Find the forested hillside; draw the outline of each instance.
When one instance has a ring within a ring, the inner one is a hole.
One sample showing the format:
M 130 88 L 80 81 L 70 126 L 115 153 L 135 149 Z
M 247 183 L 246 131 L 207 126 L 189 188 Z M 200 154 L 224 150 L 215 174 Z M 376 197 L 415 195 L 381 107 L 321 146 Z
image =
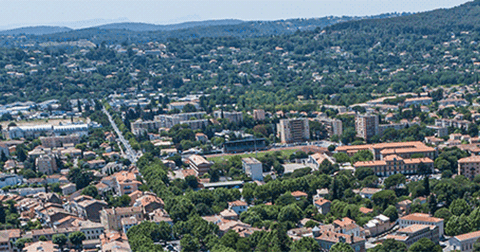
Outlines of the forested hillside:
M 207 36 L 204 29 L 211 31 L 212 27 L 197 28 L 194 39 L 163 39 L 154 31 L 140 40 L 144 43 L 130 43 L 137 39 L 132 31 L 105 30 L 95 33 L 93 28 L 48 36 L 15 38 L 15 42 L 4 38 L 3 43 L 30 43 L 35 46 L 25 50 L 4 48 L 0 52 L 0 89 L 5 95 L 0 98 L 0 104 L 20 100 L 38 101 L 53 98 L 103 97 L 114 92 L 123 92 L 129 89 L 166 92 L 173 91 L 183 95 L 193 92 L 210 93 L 208 104 L 238 104 L 240 108 L 249 109 L 260 106 L 271 109 L 280 105 L 287 106 L 305 100 L 314 100 L 319 103 L 348 105 L 368 100 L 377 95 L 402 92 L 420 92 L 423 85 L 436 86 L 440 85 L 471 84 L 477 81 L 477 72 L 480 65 L 479 50 L 480 1 L 474 1 L 449 10 L 438 10 L 407 16 L 347 22 L 312 31 L 296 31 L 291 34 L 242 38 L 238 34 L 249 29 L 248 25 L 240 30 L 222 30 L 221 26 L 217 27 L 219 34 L 234 33 L 238 36 Z M 110 36 L 116 36 L 124 39 L 96 43 L 84 42 L 85 48 L 67 46 L 40 47 L 42 39 L 49 38 L 54 41 L 76 41 L 80 39 L 96 41 Z M 185 30 L 175 32 L 181 38 L 194 36 Z M 308 26 L 307 20 L 298 20 L 303 26 Z

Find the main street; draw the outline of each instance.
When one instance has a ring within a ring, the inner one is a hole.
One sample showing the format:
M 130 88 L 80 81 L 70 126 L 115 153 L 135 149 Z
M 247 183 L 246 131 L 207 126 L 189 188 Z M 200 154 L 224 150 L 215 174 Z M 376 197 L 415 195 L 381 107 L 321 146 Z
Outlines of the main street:
M 125 149 L 125 153 L 127 160 L 128 158 L 133 165 L 137 162 L 138 158 L 137 159 L 137 154 L 132 148 L 128 141 L 126 140 L 122 134 L 122 133 L 118 128 L 112 117 L 107 110 L 103 107 L 102 112 L 106 114 L 113 128 L 118 136 L 118 140 L 122 143 Z

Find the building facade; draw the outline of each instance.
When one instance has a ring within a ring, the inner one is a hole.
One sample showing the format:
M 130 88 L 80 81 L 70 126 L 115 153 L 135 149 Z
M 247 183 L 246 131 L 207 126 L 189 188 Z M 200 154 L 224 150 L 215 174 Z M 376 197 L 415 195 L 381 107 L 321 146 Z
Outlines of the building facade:
M 280 139 L 282 143 L 291 143 L 302 142 L 306 141 L 310 139 L 310 131 L 308 119 L 304 118 L 296 118 L 294 119 L 282 119 L 277 126 L 277 132 Z
M 357 137 L 363 138 L 367 141 L 368 140 L 372 137 L 379 134 L 379 119 L 377 115 L 357 115 L 355 118 L 355 129 L 357 133 Z
M 263 166 L 261 162 L 256 159 L 252 157 L 246 157 L 248 158 L 243 158 L 242 161 L 243 169 L 246 175 L 250 177 L 254 180 L 263 181 Z

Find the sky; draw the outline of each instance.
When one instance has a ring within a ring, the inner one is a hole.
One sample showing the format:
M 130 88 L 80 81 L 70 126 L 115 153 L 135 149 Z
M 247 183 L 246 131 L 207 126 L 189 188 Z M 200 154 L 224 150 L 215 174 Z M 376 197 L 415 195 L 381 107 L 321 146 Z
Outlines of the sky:
M 8 29 L 26 26 L 51 25 L 59 25 L 74 28 L 81 28 L 115 22 L 138 22 L 158 24 L 168 24 L 192 21 L 219 19 L 265 20 L 273 20 L 295 18 L 306 18 L 330 16 L 360 16 L 373 15 L 390 12 L 419 12 L 442 8 L 447 8 L 459 5 L 469 1 L 465 0 L 0 0 L 0 30 Z

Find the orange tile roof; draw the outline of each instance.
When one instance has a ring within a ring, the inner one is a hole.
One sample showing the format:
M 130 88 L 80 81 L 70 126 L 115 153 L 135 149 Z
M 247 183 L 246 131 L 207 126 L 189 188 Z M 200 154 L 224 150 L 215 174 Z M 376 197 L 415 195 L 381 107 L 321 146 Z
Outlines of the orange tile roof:
M 328 200 L 323 198 L 321 198 L 317 200 L 316 199 L 315 204 L 321 206 L 331 201 Z
M 479 163 L 480 161 L 480 156 L 475 156 L 477 155 L 473 156 L 462 158 L 458 160 L 458 163 Z
M 435 226 L 429 225 L 414 224 L 407 227 L 399 229 L 397 232 L 402 233 L 413 233 L 417 232 L 426 228 L 435 228 Z
M 359 210 L 361 212 L 365 214 L 372 213 L 373 211 L 373 209 L 368 208 L 364 207 L 360 207 Z
M 228 202 L 228 205 L 231 206 L 247 206 L 248 204 L 246 202 L 238 200 L 232 202 Z
M 419 221 L 435 223 L 443 221 L 443 219 L 434 217 L 432 217 L 428 214 L 420 213 L 412 213 L 412 214 L 405 216 L 400 219 L 405 220 Z
M 455 236 L 453 237 L 460 241 L 467 240 L 474 238 L 479 238 L 480 236 L 480 231 L 477 231 L 473 232 L 465 234 Z
M 299 191 L 295 191 L 291 193 L 292 196 L 297 197 L 307 197 L 308 195 L 307 193 Z

